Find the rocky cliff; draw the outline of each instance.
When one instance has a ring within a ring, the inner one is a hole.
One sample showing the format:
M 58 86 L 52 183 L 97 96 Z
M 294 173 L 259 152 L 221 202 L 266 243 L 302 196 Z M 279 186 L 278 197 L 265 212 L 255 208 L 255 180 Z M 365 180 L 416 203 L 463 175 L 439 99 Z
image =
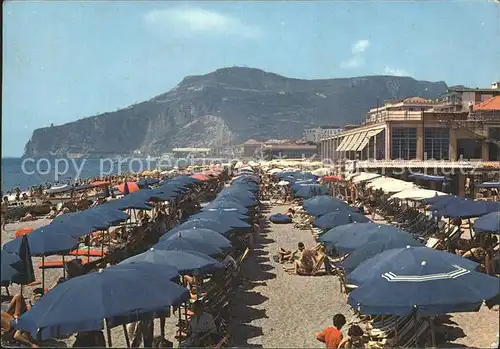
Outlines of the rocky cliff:
M 257 69 L 233 67 L 221 69 L 205 75 L 187 77 L 173 89 L 150 100 L 116 111 L 86 118 L 62 125 L 35 130 L 25 147 L 25 156 L 42 156 L 50 154 L 83 153 L 93 152 L 108 153 L 132 153 L 135 149 L 147 154 L 167 151 L 174 147 L 211 147 L 229 143 L 237 144 L 250 138 L 261 140 L 272 138 L 301 138 L 304 128 L 327 124 L 343 125 L 363 120 L 365 112 L 385 100 L 417 96 L 435 98 L 446 90 L 446 83 L 418 81 L 408 77 L 380 76 L 334 79 L 310 80 L 292 79 Z

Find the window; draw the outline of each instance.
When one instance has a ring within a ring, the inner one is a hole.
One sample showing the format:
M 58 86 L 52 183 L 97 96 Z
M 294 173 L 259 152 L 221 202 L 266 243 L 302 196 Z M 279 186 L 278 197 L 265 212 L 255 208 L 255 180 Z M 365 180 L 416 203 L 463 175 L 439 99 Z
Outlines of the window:
M 377 135 L 376 138 L 375 144 L 376 148 L 376 160 L 385 160 L 385 134 L 386 133 L 385 129 Z
M 449 160 L 449 128 L 424 128 L 424 160 L 428 159 L 443 160 Z
M 416 158 L 417 148 L 417 133 L 416 128 L 392 128 L 391 143 L 391 159 L 397 159 L 410 160 Z
M 457 139 L 457 160 L 462 159 L 466 160 L 475 159 L 481 159 L 482 155 L 482 144 L 480 140 L 474 139 Z

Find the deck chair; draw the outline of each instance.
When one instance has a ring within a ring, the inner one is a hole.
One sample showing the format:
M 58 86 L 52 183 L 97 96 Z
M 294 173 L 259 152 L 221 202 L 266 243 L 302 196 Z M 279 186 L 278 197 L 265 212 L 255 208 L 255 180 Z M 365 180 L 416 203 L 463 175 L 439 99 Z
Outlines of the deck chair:
M 407 317 L 399 317 L 395 316 L 388 319 L 385 323 L 379 322 L 377 323 L 374 328 L 368 330 L 368 335 L 373 338 L 378 339 L 389 338 L 395 333 L 397 329 L 405 329 L 407 324 L 412 318 L 411 316 Z
M 210 348 L 212 348 L 217 349 L 222 347 L 222 346 L 228 342 L 230 335 L 228 334 L 226 334 L 217 344 Z
M 427 320 L 423 320 L 418 326 L 417 324 L 417 329 L 416 333 L 414 332 L 408 337 L 406 341 L 402 342 L 403 343 L 400 347 L 406 348 L 413 347 L 417 347 L 418 341 L 421 336 L 425 334 L 427 337 L 427 332 L 430 328 L 429 322 Z

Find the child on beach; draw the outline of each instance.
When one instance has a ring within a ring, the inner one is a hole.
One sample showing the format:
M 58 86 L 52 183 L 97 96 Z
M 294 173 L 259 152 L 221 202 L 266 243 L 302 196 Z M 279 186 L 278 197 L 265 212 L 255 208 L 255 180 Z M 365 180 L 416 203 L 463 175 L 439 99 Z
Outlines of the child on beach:
M 333 326 L 327 327 L 322 331 L 316 334 L 316 338 L 317 340 L 326 344 L 326 349 L 334 349 L 338 348 L 342 341 L 343 337 L 341 330 L 344 325 L 345 325 L 346 321 L 345 316 L 341 314 L 337 314 L 333 316 Z

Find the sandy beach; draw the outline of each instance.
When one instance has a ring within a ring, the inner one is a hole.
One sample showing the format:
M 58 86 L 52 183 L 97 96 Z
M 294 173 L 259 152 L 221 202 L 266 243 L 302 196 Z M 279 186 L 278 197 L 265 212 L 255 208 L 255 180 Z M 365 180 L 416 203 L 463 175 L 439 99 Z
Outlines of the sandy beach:
M 283 270 L 282 266 L 271 259 L 279 247 L 294 249 L 299 241 L 308 246 L 315 246 L 315 241 L 309 231 L 296 229 L 291 224 L 279 225 L 270 223 L 266 218 L 271 214 L 285 211 L 288 206 L 275 206 L 263 212 L 266 217 L 262 222 L 264 229 L 253 250 L 244 265 L 244 277 L 248 280 L 237 291 L 231 307 L 233 316 L 230 326 L 231 340 L 235 347 L 324 347 L 323 343 L 316 341 L 315 333 L 331 324 L 331 317 L 336 313 L 343 313 L 349 321 L 355 316 L 347 302 L 347 296 L 341 293 L 337 276 L 317 276 L 313 277 L 290 275 Z M 499 325 L 499 312 L 482 307 L 478 313 L 464 313 L 451 315 L 446 324 L 437 330 L 446 334 L 447 341 L 442 347 L 460 347 L 491 348 L 496 341 Z M 2 234 L 2 245 L 13 238 L 16 230 L 23 227 L 39 227 L 50 223 L 45 218 L 34 221 L 8 224 Z M 112 329 L 113 347 L 124 347 L 126 343 L 122 326 Z M 45 272 L 46 287 L 51 287 L 62 274 L 62 269 L 50 269 Z M 177 344 L 174 338 L 176 316 L 172 316 L 167 322 L 166 332 L 167 338 Z M 41 271 L 38 267 L 41 258 L 33 258 L 37 280 L 41 280 Z M 74 336 L 58 343 L 62 346 L 71 346 L 74 340 Z M 15 284 L 10 288 L 12 293 L 19 291 L 19 287 Z M 26 287 L 25 294 L 30 298 L 32 287 Z M 155 320 L 155 334 L 159 334 L 158 320 Z M 46 259 L 53 260 L 60 258 L 53 256 Z

